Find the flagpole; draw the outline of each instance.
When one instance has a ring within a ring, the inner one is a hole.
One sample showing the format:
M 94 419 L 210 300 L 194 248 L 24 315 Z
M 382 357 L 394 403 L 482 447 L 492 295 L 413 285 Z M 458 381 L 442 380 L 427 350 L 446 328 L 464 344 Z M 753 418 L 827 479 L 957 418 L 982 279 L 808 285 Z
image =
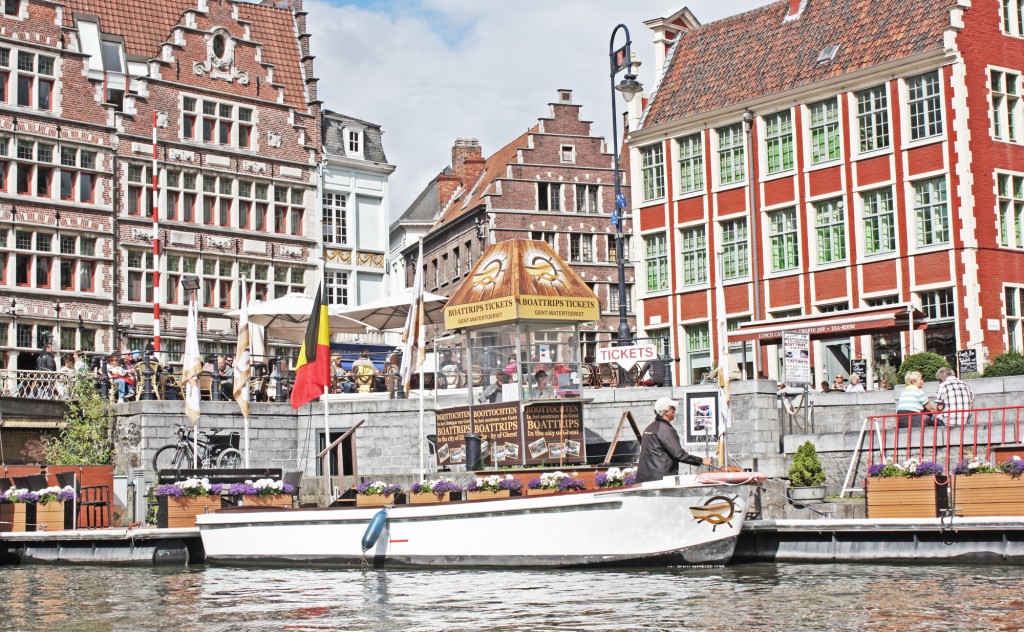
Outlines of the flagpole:
M 324 386 L 323 399 L 325 441 L 325 448 L 331 444 L 330 433 L 329 404 L 329 393 L 333 369 L 329 364 L 329 373 L 327 382 Z M 321 300 L 325 301 L 327 293 L 326 288 L 326 275 L 325 270 L 326 259 L 321 256 L 320 263 L 320 276 Z M 331 485 L 329 484 L 330 478 L 329 472 L 323 472 L 325 481 L 329 481 L 325 484 L 325 491 L 326 506 L 330 506 L 333 500 Z M 327 467 L 329 467 L 329 458 L 327 462 Z M 341 462 L 337 466 L 341 469 Z M 330 343 L 330 339 L 328 339 L 328 348 Z M 328 358 L 331 354 L 328 350 Z M 343 473 L 339 471 L 339 475 Z
M 425 389 L 423 363 L 420 363 L 419 370 L 419 383 L 420 387 L 419 410 L 419 430 L 420 482 L 425 482 L 425 447 L 424 418 L 424 405 Z M 423 240 L 421 236 L 418 246 L 418 255 L 417 266 L 421 266 L 423 257 Z M 421 340 L 419 344 L 424 345 L 426 340 Z M 422 323 L 418 321 L 418 327 L 423 327 Z M 418 309 L 419 305 L 413 305 Z
M 248 323 L 248 290 L 245 276 L 243 276 L 241 282 L 242 300 L 246 303 L 245 311 L 247 340 L 246 340 L 249 359 L 245 366 L 240 368 L 251 374 L 245 377 L 246 383 L 243 393 L 247 403 L 250 392 L 249 380 L 251 379 L 252 345 L 251 329 Z M 250 429 L 248 405 L 246 405 L 243 411 L 244 429 L 244 460 L 246 469 L 250 468 Z M 243 358 L 238 358 L 239 362 Z
M 715 297 L 716 324 L 718 339 L 718 354 L 719 414 L 720 418 L 718 432 L 719 436 L 717 450 L 718 467 L 725 467 L 727 463 L 727 431 L 731 425 L 730 397 L 731 375 L 731 361 L 728 340 L 728 325 L 724 286 L 724 251 L 716 252 Z

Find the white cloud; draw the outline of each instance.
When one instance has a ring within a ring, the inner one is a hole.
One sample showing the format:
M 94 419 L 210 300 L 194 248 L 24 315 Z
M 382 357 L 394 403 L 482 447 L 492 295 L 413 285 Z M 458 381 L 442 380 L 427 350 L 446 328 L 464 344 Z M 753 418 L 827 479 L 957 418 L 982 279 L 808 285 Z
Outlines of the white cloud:
M 487 157 L 546 115 L 558 88 L 572 88 L 574 102 L 582 105 L 582 118 L 595 122 L 595 132 L 608 138 L 611 131 L 610 89 L 608 49 L 611 32 L 620 21 L 630 29 L 635 53 L 642 62 L 640 79 L 649 88 L 653 77 L 653 43 L 643 21 L 667 13 L 681 6 L 601 0 L 460 0 L 376 1 L 362 7 L 307 0 L 306 7 L 320 97 L 326 108 L 383 125 L 387 159 L 398 168 L 391 178 L 391 219 L 401 214 L 432 177 L 449 164 L 452 142 L 459 137 L 478 137 Z M 701 22 L 709 22 L 765 4 L 765 0 L 692 0 L 686 4 Z

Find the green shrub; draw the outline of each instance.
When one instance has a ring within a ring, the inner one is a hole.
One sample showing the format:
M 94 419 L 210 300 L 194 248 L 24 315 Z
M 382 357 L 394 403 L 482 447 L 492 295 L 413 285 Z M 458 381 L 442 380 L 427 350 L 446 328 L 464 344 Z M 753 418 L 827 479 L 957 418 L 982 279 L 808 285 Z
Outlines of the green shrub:
M 975 371 L 967 371 L 969 372 L 964 372 L 959 376 L 961 380 L 975 379 L 982 378 L 982 373 Z
M 897 376 L 897 382 L 904 385 L 906 374 L 912 371 L 917 371 L 921 373 L 925 381 L 937 381 L 935 375 L 939 368 L 945 367 L 951 368 L 947 360 L 942 356 L 928 352 L 924 352 L 908 356 L 900 366 Z
M 875 379 L 881 389 L 892 390 L 897 382 L 897 368 L 887 363 L 876 364 L 874 368 Z
M 815 487 L 823 484 L 826 478 L 822 464 L 817 454 L 814 445 L 809 441 L 805 441 L 798 449 L 794 455 L 793 462 L 788 474 L 791 487 Z
M 984 370 L 984 377 L 994 377 L 1020 375 L 1024 375 L 1024 354 L 1015 351 L 1011 351 L 999 355 L 995 357 L 990 365 Z

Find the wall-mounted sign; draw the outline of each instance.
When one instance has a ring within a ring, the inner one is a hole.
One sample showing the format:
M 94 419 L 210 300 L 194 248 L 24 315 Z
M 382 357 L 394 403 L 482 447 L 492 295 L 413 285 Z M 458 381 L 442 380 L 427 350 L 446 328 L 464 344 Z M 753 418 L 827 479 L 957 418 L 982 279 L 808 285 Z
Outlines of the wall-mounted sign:
M 600 364 L 616 363 L 623 369 L 628 371 L 637 363 L 649 362 L 657 359 L 657 348 L 653 345 L 635 345 L 633 346 L 611 346 L 598 348 L 596 360 Z
M 866 385 L 868 384 L 867 377 L 867 359 L 853 359 L 851 362 L 850 373 L 859 375 L 861 384 Z
M 957 361 L 959 369 L 959 373 L 961 376 L 965 373 L 978 371 L 977 352 L 975 349 L 957 350 Z

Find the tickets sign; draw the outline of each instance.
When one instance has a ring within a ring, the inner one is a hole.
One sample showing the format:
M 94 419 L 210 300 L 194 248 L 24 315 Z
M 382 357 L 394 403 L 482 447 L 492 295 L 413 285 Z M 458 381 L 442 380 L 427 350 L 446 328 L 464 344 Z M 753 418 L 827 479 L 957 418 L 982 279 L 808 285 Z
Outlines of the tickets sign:
M 633 345 L 635 346 L 602 347 L 597 350 L 597 363 L 602 364 L 615 363 L 625 370 L 631 369 L 635 364 L 653 361 L 658 358 L 656 346 L 650 345 Z

